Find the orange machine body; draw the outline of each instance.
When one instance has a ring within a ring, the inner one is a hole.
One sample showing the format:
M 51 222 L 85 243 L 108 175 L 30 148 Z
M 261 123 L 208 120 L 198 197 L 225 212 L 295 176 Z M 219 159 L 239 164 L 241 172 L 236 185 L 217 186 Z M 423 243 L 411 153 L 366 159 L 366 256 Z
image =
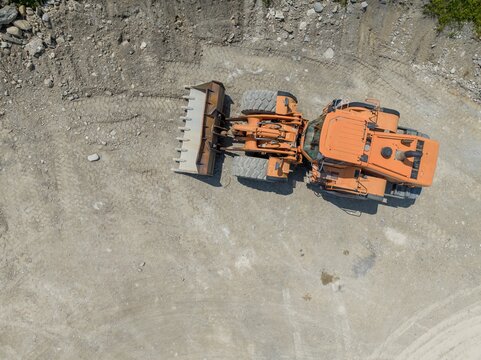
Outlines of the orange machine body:
M 183 145 L 178 150 L 182 155 L 176 160 L 181 165 L 174 171 L 191 173 L 213 175 L 214 153 L 220 150 L 245 153 L 235 159 L 235 176 L 270 181 L 286 180 L 293 167 L 302 164 L 308 168 L 309 183 L 322 191 L 333 192 L 337 194 L 386 201 L 385 196 L 407 199 L 414 199 L 419 195 L 421 187 L 430 186 L 433 181 L 439 149 L 438 143 L 416 130 L 399 126 L 399 111 L 381 107 L 378 100 L 368 99 L 364 102 L 343 102 L 338 99 L 327 105 L 317 119 L 309 121 L 299 112 L 296 97 L 288 92 L 255 90 L 244 93 L 242 115 L 227 119 L 221 111 L 225 89 L 221 83 L 214 81 L 193 87 L 188 97 L 189 103 L 186 109 L 184 137 L 179 139 Z M 217 139 L 221 137 L 231 138 L 231 146 L 219 147 Z M 199 156 L 194 157 L 196 148 Z
M 311 182 L 322 184 L 326 190 L 340 191 L 363 196 L 372 195 L 376 197 L 383 197 L 388 183 L 392 183 L 412 187 L 419 187 L 430 186 L 433 180 L 438 154 L 438 142 L 425 137 L 403 133 L 398 127 L 399 115 L 396 111 L 377 107 L 368 108 L 354 105 L 332 109 L 326 108 L 316 124 L 319 130 L 315 135 L 318 139 L 310 139 L 306 142 L 307 130 L 303 140 L 304 155 L 312 162 Z M 318 151 L 317 158 L 313 158 L 312 143 Z M 417 156 L 410 157 L 411 153 Z
M 254 114 L 228 119 L 234 123 L 231 128 L 232 133 L 236 141 L 243 143 L 241 147 L 233 147 L 226 149 L 230 151 L 243 151 L 249 153 L 267 156 L 269 157 L 267 172 L 267 176 L 271 179 L 286 179 L 291 171 L 291 165 L 301 164 L 303 160 L 302 153 L 300 149 L 301 136 L 308 122 L 298 111 L 296 100 L 288 96 L 278 96 L 276 106 L 275 114 Z
M 414 188 L 428 186 L 432 184 L 438 153 L 438 143 L 428 138 L 403 132 L 398 126 L 399 113 L 394 110 L 381 108 L 378 102 L 354 103 L 326 107 L 319 118 L 310 122 L 302 117 L 294 98 L 279 95 L 277 99 L 275 114 L 251 114 L 228 120 L 236 123 L 232 127 L 232 133 L 236 141 L 243 143 L 242 147 L 232 147 L 226 150 L 241 151 L 259 156 L 268 157 L 267 176 L 271 179 L 286 179 L 294 166 L 300 164 L 306 159 L 311 165 L 309 180 L 311 184 L 317 184 L 327 191 L 333 191 L 382 200 L 390 183 Z M 405 156 L 413 153 L 416 157 Z

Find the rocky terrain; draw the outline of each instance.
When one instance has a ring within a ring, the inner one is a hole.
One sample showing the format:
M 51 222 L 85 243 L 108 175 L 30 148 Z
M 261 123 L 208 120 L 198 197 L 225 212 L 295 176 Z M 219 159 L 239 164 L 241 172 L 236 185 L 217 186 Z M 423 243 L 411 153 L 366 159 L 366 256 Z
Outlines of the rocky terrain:
M 0 359 L 479 359 L 481 314 L 479 215 L 481 192 L 481 44 L 470 25 L 437 33 L 436 20 L 423 15 L 423 1 L 349 0 L 346 5 L 331 1 L 254 0 L 210 1 L 49 0 L 37 9 L 0 2 L 0 310 Z M 215 177 L 205 180 L 171 173 L 185 86 L 215 79 L 223 82 L 232 101 L 230 112 L 236 113 L 241 95 L 247 89 L 284 89 L 296 94 L 306 118 L 314 118 L 332 98 L 362 100 L 367 97 L 379 98 L 384 106 L 400 110 L 402 124 L 430 134 L 442 144 L 435 182 L 414 205 L 361 203 L 319 198 L 307 188 L 298 172 L 292 182 L 271 188 L 239 183 L 230 173 L 230 157 L 219 158 Z

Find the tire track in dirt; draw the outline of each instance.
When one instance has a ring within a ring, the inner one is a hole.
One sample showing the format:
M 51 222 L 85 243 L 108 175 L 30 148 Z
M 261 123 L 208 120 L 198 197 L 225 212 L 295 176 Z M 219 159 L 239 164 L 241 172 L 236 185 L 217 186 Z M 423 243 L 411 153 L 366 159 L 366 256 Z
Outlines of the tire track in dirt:
M 401 360 L 421 359 L 425 360 L 454 359 L 478 359 L 480 347 L 479 339 L 481 337 L 481 287 L 477 287 L 460 291 L 419 311 L 407 320 L 387 337 L 385 341 L 373 352 L 369 358 L 374 360 L 387 358 Z M 420 336 L 420 329 L 424 330 Z

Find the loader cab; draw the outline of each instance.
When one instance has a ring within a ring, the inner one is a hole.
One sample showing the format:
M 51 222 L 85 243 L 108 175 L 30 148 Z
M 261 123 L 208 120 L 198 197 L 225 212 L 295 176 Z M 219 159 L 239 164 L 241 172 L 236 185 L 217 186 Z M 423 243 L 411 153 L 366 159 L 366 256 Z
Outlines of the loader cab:
M 316 120 L 310 121 L 305 131 L 304 135 L 303 152 L 307 159 L 312 162 L 318 158 L 320 145 L 320 137 L 322 128 L 326 115 L 327 114 L 321 114 Z

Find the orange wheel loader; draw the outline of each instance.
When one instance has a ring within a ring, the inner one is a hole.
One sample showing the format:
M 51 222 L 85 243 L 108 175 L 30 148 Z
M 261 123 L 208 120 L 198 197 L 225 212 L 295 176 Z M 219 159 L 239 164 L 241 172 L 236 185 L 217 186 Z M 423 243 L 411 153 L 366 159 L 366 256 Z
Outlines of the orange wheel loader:
M 306 166 L 310 187 L 335 195 L 386 202 L 388 198 L 415 199 L 419 196 L 421 188 L 432 185 L 438 154 L 438 143 L 416 130 L 399 126 L 400 115 L 398 111 L 380 106 L 379 101 L 371 99 L 361 102 L 347 102 L 337 99 L 328 104 L 317 119 L 310 121 L 304 118 L 298 109 L 296 96 L 283 91 L 252 90 L 244 93 L 241 103 L 241 115 L 227 118 L 223 113 L 225 89 L 221 82 L 213 81 L 189 88 L 188 103 L 184 108 L 186 114 L 181 118 L 186 124 L 180 128 L 184 135 L 180 137 L 179 157 L 174 159 L 178 165 L 173 171 L 201 175 L 213 175 L 216 154 L 223 151 L 238 155 L 233 158 L 233 175 L 238 177 L 273 182 L 285 181 L 296 166 Z M 226 147 L 219 144 L 221 138 L 229 138 L 232 145 Z

